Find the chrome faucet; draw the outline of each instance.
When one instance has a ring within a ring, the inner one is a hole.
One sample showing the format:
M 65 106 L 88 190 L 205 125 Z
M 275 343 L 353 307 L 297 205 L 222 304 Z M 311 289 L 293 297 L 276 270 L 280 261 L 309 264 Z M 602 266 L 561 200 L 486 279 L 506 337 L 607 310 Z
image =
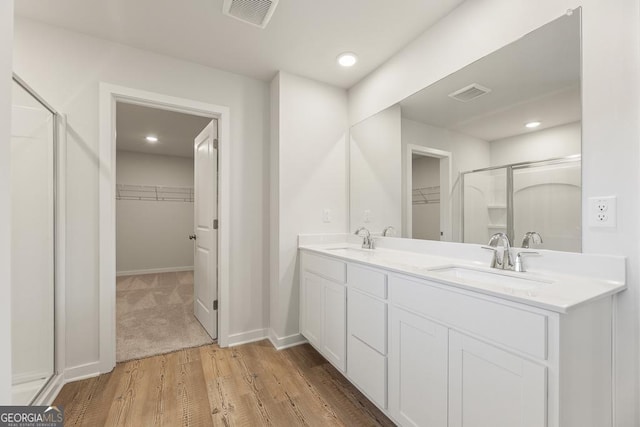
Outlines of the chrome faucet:
M 392 226 L 387 226 L 382 232 L 382 236 L 385 237 L 395 237 L 396 233 L 394 227 Z
M 534 231 L 530 231 L 526 233 L 525 234 L 522 241 L 521 247 L 526 249 L 530 248 L 531 243 L 532 244 L 539 244 L 544 243 L 540 234 Z
M 488 246 L 483 246 L 484 249 L 492 250 L 494 252 L 490 267 L 499 269 L 510 270 L 514 269 L 514 264 L 511 252 L 511 245 L 508 236 L 504 233 L 499 232 L 492 235 L 488 243 Z M 499 249 L 499 243 L 503 243 L 501 246 L 502 250 Z
M 356 230 L 354 234 L 357 236 L 363 237 L 363 239 L 362 248 L 367 249 L 374 249 L 375 247 L 374 239 L 371 236 L 371 234 L 368 229 L 364 227 L 360 227 L 360 228 Z M 362 235 L 361 236 L 361 232 L 365 232 L 367 234 Z

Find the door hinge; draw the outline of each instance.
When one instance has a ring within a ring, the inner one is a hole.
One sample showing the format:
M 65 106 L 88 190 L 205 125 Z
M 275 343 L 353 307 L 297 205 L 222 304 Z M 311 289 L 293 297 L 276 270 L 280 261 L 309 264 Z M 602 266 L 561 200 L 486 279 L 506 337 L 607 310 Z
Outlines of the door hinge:
M 215 148 L 217 150 L 219 145 L 218 140 L 219 139 L 214 139 L 213 144 L 214 146 L 214 150 Z
M 213 222 L 213 229 L 217 230 L 219 226 L 218 224 L 218 220 L 216 218 Z
M 213 303 L 213 310 L 218 310 L 218 300 L 214 300 Z

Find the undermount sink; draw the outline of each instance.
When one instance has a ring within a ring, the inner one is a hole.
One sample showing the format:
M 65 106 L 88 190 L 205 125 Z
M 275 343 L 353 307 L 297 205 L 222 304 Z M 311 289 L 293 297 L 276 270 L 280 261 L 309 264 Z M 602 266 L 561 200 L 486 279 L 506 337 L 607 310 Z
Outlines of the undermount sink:
M 518 277 L 498 271 L 495 272 L 459 266 L 436 267 L 428 270 L 441 276 L 462 281 L 468 281 L 478 283 L 504 286 L 512 289 L 527 290 L 533 290 L 552 283 L 553 282 L 527 277 Z
M 340 255 L 340 254 L 344 255 L 355 254 L 371 254 L 375 251 L 371 249 L 356 248 L 350 247 L 346 248 L 342 247 L 344 248 L 333 248 L 327 249 L 327 250 Z

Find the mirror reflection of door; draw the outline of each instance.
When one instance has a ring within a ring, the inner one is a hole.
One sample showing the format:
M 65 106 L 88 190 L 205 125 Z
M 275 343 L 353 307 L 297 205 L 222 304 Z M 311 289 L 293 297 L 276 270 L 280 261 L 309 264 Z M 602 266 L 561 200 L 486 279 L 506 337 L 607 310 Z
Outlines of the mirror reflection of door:
M 416 239 L 433 240 L 440 240 L 442 235 L 441 226 L 441 206 L 440 159 L 413 153 L 412 160 L 412 238 Z

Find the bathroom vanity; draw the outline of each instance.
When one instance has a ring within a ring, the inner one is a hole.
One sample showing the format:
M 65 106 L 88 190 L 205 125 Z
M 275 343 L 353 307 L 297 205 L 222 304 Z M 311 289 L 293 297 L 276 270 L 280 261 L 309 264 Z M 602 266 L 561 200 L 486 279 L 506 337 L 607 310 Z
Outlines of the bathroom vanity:
M 611 426 L 612 374 L 612 315 L 615 293 L 625 290 L 625 260 L 621 257 L 598 256 L 542 251 L 542 256 L 531 262 L 531 271 L 520 273 L 490 269 L 487 255 L 479 246 L 436 242 L 410 244 L 426 245 L 430 250 L 421 252 L 399 249 L 405 239 L 381 239 L 389 245 L 368 251 L 352 244 L 309 244 L 300 240 L 300 330 L 311 344 L 389 417 L 401 426 L 582 427 Z

